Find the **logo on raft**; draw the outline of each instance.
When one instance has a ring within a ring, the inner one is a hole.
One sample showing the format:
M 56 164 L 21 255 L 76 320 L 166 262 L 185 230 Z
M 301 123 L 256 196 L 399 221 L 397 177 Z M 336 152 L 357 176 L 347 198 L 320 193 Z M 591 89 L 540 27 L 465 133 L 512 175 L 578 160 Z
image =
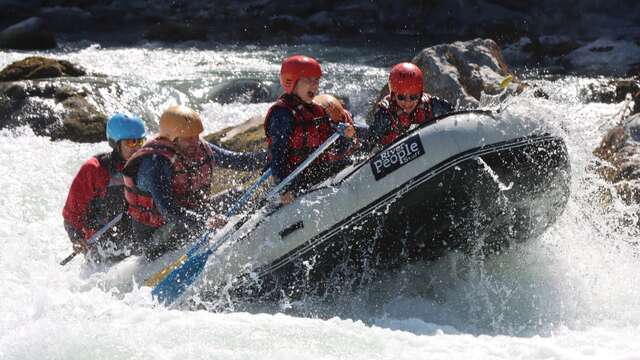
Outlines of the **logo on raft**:
M 424 149 L 420 140 L 419 135 L 414 135 L 397 145 L 387 149 L 376 155 L 370 162 L 373 173 L 376 181 L 380 180 L 389 174 L 425 153 Z

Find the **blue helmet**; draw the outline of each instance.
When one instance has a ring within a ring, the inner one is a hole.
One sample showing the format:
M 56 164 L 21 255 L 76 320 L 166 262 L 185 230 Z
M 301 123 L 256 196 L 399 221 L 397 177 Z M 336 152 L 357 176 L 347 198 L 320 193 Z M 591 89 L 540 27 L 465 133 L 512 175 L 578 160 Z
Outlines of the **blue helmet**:
M 106 128 L 107 139 L 113 148 L 120 141 L 126 139 L 137 139 L 144 138 L 146 135 L 145 125 L 141 118 L 136 116 L 130 116 L 120 113 L 116 113 L 108 120 Z

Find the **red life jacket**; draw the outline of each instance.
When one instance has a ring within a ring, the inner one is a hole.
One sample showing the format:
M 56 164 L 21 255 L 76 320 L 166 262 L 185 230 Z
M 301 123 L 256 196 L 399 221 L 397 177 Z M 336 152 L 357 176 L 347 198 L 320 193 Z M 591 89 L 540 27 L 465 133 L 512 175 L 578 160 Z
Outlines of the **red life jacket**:
M 178 152 L 173 142 L 163 138 L 156 138 L 146 144 L 129 159 L 124 169 L 125 197 L 129 205 L 128 211 L 131 217 L 141 223 L 151 227 L 157 228 L 165 224 L 165 221 L 155 205 L 151 194 L 140 189 L 135 184 L 141 158 L 155 154 L 165 157 L 172 162 L 173 176 L 171 183 L 172 193 L 178 205 L 188 209 L 197 209 L 202 203 L 210 191 L 212 171 L 214 164 L 212 149 L 201 141 L 196 156 L 192 159 L 187 159 Z
M 314 103 L 309 104 L 301 102 L 297 97 L 285 94 L 278 99 L 275 104 L 271 106 L 265 118 L 264 126 L 268 144 L 271 148 L 272 140 L 269 130 L 271 113 L 275 108 L 280 107 L 289 110 L 292 114 L 294 119 L 293 128 L 288 140 L 288 172 L 291 172 L 335 132 L 331 125 L 331 120 L 323 107 Z M 329 149 L 316 159 L 313 164 L 318 164 L 322 162 L 332 162 L 343 158 L 343 155 L 337 154 Z
M 403 134 L 407 132 L 412 124 L 421 124 L 433 118 L 432 103 L 432 98 L 424 92 L 420 101 L 411 113 L 406 113 L 395 101 L 391 99 L 391 95 L 387 95 L 378 103 L 378 107 L 386 109 L 390 117 L 391 128 L 382 138 L 382 144 L 386 145 L 392 143 Z

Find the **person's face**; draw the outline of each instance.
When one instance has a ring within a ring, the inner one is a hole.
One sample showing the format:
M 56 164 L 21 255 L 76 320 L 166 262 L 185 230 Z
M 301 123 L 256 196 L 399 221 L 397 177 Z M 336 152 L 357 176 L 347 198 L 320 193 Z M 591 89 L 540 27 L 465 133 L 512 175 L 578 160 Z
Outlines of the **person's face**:
M 119 149 L 120 153 L 124 160 L 128 160 L 137 150 L 141 148 L 145 141 L 145 138 L 141 138 L 139 139 L 124 139 L 119 142 Z
M 395 94 L 395 100 L 402 110 L 408 113 L 412 112 L 416 107 L 419 101 L 421 94 Z
M 294 94 L 298 96 L 303 102 L 307 103 L 311 103 L 314 97 L 318 94 L 319 84 L 320 78 L 301 77 L 297 82 L 294 90 Z
M 199 136 L 191 136 L 189 137 L 178 137 L 174 139 L 174 143 L 179 151 L 185 156 L 190 157 L 194 156 L 197 152 L 199 144 Z

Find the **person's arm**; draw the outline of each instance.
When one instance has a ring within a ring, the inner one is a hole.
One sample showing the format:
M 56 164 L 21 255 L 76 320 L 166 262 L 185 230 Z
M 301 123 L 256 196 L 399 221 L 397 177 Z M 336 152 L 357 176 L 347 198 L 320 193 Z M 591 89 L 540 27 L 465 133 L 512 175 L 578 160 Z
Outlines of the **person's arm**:
M 141 159 L 137 177 L 137 186 L 142 190 L 150 193 L 158 210 L 167 223 L 176 223 L 180 222 L 194 225 L 201 222 L 200 217 L 194 212 L 180 206 L 176 203 L 171 186 L 171 181 L 173 177 L 173 172 L 170 160 L 162 156 L 157 155 L 153 155 Z
M 74 229 L 76 233 L 81 235 L 85 239 L 91 237 L 95 231 L 86 222 L 90 204 L 99 195 L 97 187 L 99 181 L 105 181 L 101 178 L 99 161 L 94 156 L 83 164 L 72 182 L 63 210 L 63 217 L 66 223 Z M 70 237 L 73 243 L 75 239 Z
M 391 130 L 391 116 L 387 109 L 382 107 L 378 107 L 375 112 L 373 117 L 373 121 L 369 127 L 369 134 L 373 142 L 377 142 Z
M 453 111 L 455 109 L 454 108 L 448 101 L 434 96 L 431 101 L 432 101 L 432 105 L 431 103 L 432 109 L 433 117 L 436 117 L 444 115 L 449 113 Z
M 258 152 L 252 153 L 235 152 L 221 147 L 212 143 L 208 143 L 213 153 L 214 160 L 217 166 L 230 169 L 246 171 L 253 171 L 264 167 L 267 157 L 267 152 L 263 150 Z
M 274 177 L 278 183 L 284 179 L 288 174 L 288 168 L 287 163 L 289 155 L 288 142 L 293 129 L 293 117 L 289 110 L 277 108 L 273 110 L 270 115 L 271 117 L 269 124 L 269 128 L 267 130 L 271 138 L 272 142 L 269 150 L 271 154 L 271 162 L 270 166 Z

